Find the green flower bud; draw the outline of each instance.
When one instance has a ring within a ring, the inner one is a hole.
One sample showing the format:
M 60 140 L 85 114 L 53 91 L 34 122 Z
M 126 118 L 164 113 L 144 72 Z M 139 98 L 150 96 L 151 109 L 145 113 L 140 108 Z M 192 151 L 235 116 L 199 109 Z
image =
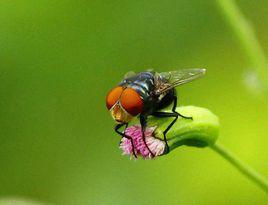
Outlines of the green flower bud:
M 180 117 L 168 132 L 166 135 L 169 147 L 170 147 L 170 151 L 181 145 L 185 145 L 199 147 L 204 147 L 213 145 L 216 141 L 218 137 L 219 133 L 219 121 L 217 116 L 210 111 L 208 109 L 194 106 L 183 106 L 177 108 L 176 111 L 184 116 L 191 117 L 194 119 L 187 119 Z M 163 132 L 168 126 L 174 118 L 164 118 L 150 117 L 148 121 L 148 126 L 158 126 L 154 133 L 156 138 L 164 139 Z M 172 112 L 169 110 L 164 110 L 164 112 Z

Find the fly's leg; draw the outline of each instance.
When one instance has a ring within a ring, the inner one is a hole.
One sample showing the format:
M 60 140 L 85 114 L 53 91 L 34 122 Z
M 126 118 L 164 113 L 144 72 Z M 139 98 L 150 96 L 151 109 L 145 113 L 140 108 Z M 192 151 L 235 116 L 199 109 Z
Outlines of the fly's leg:
M 193 120 L 193 118 L 191 117 L 185 116 L 181 114 L 176 111 L 177 103 L 177 96 L 174 95 L 173 98 L 173 103 L 174 101 L 173 105 L 172 110 L 173 113 L 177 113 L 178 115 L 179 116 L 185 119 L 189 119 Z
M 162 118 L 170 117 L 174 117 L 174 119 L 168 126 L 164 131 L 163 133 L 164 139 L 166 146 L 166 152 L 169 153 L 169 144 L 168 146 L 166 135 L 167 133 L 177 120 L 179 115 L 179 114 L 174 112 L 174 113 L 159 112 L 155 112 L 154 114 L 153 112 L 153 116 L 159 117 Z
M 162 112 L 155 112 L 151 115 L 162 118 L 169 117 L 174 117 L 174 119 L 163 132 L 165 144 L 166 144 L 166 150 L 168 154 L 169 150 L 169 147 L 167 141 L 166 135 L 167 133 L 171 128 L 177 120 L 179 116 L 186 119 L 190 119 L 193 120 L 193 118 L 191 117 L 187 117 L 181 114 L 176 111 L 177 103 L 177 98 L 178 97 L 174 96 L 172 111 L 172 113 Z
M 146 142 L 145 135 L 145 131 L 147 123 L 146 121 L 146 117 L 142 115 L 140 115 L 140 121 L 142 133 L 142 136 L 143 142 L 148 150 L 152 156 L 153 157 L 155 156 L 153 152 L 151 151 Z
M 125 132 L 126 128 L 128 127 L 128 123 L 124 124 L 117 124 L 114 129 L 116 133 L 118 133 L 122 138 L 124 137 L 130 140 L 131 142 L 133 154 L 136 159 L 137 157 L 135 152 L 135 148 L 133 140 L 131 137 L 126 135 Z M 124 132 L 120 132 L 119 129 L 123 126 L 125 125 L 125 129 Z

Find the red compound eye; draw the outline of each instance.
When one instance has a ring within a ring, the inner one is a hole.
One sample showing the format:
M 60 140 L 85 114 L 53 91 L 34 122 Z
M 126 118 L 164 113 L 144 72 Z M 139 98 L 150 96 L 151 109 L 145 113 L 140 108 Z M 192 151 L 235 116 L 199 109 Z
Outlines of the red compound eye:
M 123 91 L 123 88 L 120 86 L 117 87 L 113 89 L 107 94 L 106 99 L 106 105 L 109 110 L 113 107 L 113 106 L 119 99 Z
M 140 95 L 134 89 L 130 88 L 126 88 L 121 95 L 120 101 L 122 106 L 127 112 L 133 116 L 135 116 L 141 113 L 143 108 L 143 102 Z

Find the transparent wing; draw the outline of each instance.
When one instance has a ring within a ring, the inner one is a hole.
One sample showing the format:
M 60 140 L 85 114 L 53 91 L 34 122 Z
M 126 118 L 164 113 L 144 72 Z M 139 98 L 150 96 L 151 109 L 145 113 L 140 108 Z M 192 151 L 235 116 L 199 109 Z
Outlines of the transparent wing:
M 124 78 L 129 78 L 135 76 L 137 74 L 133 71 L 131 71 L 127 72 L 124 76 Z
M 205 74 L 206 70 L 207 69 L 199 68 L 194 68 L 190 69 L 185 69 L 174 71 L 165 72 L 159 73 L 156 74 L 156 80 L 155 78 L 156 86 L 156 94 L 159 95 L 175 87 L 192 81 L 203 76 Z

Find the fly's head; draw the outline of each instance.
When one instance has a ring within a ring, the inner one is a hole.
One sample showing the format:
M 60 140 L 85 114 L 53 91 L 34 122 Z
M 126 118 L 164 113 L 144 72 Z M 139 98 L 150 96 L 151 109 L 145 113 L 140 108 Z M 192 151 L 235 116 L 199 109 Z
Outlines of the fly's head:
M 143 108 L 143 101 L 139 93 L 135 90 L 133 88 L 127 87 L 118 86 L 110 91 L 106 97 L 106 106 L 109 111 L 110 111 L 113 118 L 118 124 L 122 124 L 127 123 L 134 117 L 141 113 Z

